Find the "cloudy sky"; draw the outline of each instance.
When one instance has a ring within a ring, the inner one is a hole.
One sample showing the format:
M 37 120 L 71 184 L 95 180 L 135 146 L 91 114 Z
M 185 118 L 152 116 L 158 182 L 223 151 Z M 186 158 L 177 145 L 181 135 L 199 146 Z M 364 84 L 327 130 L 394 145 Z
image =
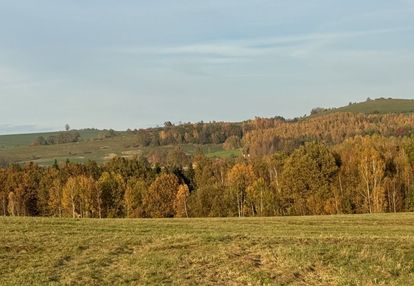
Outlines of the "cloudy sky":
M 316 106 L 332 107 L 376 97 L 414 98 L 414 1 L 408 0 L 195 0 L 0 0 L 0 133 L 26 132 L 62 129 L 66 122 L 74 128 L 89 127 L 123 129 L 154 126 L 168 120 L 175 122 L 222 120 L 236 121 L 254 117 L 282 115 L 289 118 L 303 115 Z

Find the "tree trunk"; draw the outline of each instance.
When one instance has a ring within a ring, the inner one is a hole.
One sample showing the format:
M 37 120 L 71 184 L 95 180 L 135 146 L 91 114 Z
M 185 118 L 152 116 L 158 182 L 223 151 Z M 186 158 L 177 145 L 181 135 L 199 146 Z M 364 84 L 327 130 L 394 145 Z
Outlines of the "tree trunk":
M 189 216 L 188 217 L 187 205 L 187 201 L 185 198 L 184 202 L 184 206 L 185 212 L 187 219 Z
M 343 191 L 343 187 L 342 182 L 341 175 L 339 172 L 339 179 L 340 195 L 340 201 L 338 205 L 341 205 L 339 206 L 341 207 L 337 206 L 337 211 L 338 213 L 342 213 L 343 212 L 342 207 Z M 339 210 L 340 207 L 340 212 Z
M 238 212 L 238 217 L 241 217 L 240 201 L 239 197 L 239 193 L 238 190 L 236 194 L 237 198 L 237 202 Z
M 3 196 L 2 202 L 3 208 L 3 216 L 6 216 L 6 201 L 4 193 Z
M 393 191 L 393 210 L 395 214 L 396 212 L 396 189 L 395 182 L 394 180 Z
M 371 195 L 370 188 L 368 180 L 367 179 L 366 185 L 367 183 L 367 196 L 369 211 L 369 213 L 372 213 L 371 200 Z
M 263 191 L 261 188 L 260 194 L 261 192 L 261 196 L 260 209 L 260 215 L 262 218 L 263 214 Z

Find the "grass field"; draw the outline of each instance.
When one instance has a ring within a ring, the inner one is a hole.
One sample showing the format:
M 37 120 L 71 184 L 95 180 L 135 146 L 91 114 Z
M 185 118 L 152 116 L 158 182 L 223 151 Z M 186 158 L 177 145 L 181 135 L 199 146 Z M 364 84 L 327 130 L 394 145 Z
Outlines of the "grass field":
M 0 285 L 161 285 L 165 284 L 180 285 L 411 285 L 414 280 L 414 214 L 383 214 L 377 215 L 227 219 L 184 219 L 134 220 L 130 219 L 84 220 L 42 218 L 0 218 Z

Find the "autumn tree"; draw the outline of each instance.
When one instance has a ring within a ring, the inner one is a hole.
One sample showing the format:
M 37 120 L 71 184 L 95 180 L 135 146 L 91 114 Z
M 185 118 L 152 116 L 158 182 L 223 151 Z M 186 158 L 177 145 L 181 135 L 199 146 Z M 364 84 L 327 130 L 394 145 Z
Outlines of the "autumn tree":
M 180 168 L 188 166 L 189 162 L 190 164 L 190 159 L 181 147 L 176 147 L 168 152 L 166 159 L 168 165 L 176 167 L 180 167 Z
M 237 136 L 233 136 L 235 135 L 228 137 L 224 143 L 223 144 L 223 148 L 226 150 L 232 150 L 239 149 L 241 146 L 241 139 Z
M 50 214 L 50 215 L 55 216 L 62 217 L 63 213 L 63 184 L 60 178 L 55 178 L 49 187 L 49 198 L 48 203 Z
M 80 204 L 80 212 L 82 217 L 94 217 L 97 212 L 97 203 L 95 194 L 96 192 L 96 184 L 95 180 L 91 177 L 83 175 L 78 177 L 79 190 Z
M 255 180 L 255 175 L 253 169 L 251 165 L 241 163 L 237 163 L 237 164 L 233 166 L 227 174 L 228 182 L 230 189 L 234 192 L 236 199 L 238 214 L 239 217 L 243 217 L 245 214 L 246 190 Z
M 384 192 L 382 184 L 383 178 L 384 178 L 385 164 L 384 158 L 382 157 L 380 152 L 371 144 L 369 138 L 362 138 L 362 146 L 361 153 L 359 156 L 360 160 L 358 165 L 361 177 L 365 186 L 364 191 L 364 195 L 367 205 L 369 213 L 376 212 L 380 212 L 384 210 L 384 205 L 385 201 Z
M 16 196 L 15 196 L 14 192 L 10 192 L 8 195 L 8 213 L 12 216 L 18 215 L 16 208 L 16 204 L 17 204 L 16 200 Z
M 174 202 L 176 198 L 179 187 L 178 179 L 174 174 L 163 173 L 155 179 L 155 180 L 151 185 L 148 191 L 145 195 L 143 201 L 145 208 L 146 214 L 151 217 L 174 217 L 175 213 L 174 206 Z
M 7 178 L 7 174 L 5 169 L 0 168 L 0 211 L 1 215 L 6 216 L 7 212 L 7 207 L 8 201 L 7 196 L 8 196 L 6 188 Z
M 124 196 L 125 194 L 125 183 L 123 178 L 120 174 L 112 172 L 103 172 L 97 183 L 97 189 L 95 199 L 97 203 L 98 215 L 100 217 L 123 217 L 125 214 Z
M 292 153 L 286 161 L 282 176 L 283 178 L 283 189 L 292 200 L 292 210 L 294 214 L 306 215 L 307 214 L 322 214 L 327 213 L 325 202 L 331 197 L 331 187 L 334 176 L 338 169 L 334 156 L 325 145 L 318 143 L 307 143 Z
M 43 171 L 40 178 L 39 185 L 37 191 L 37 211 L 39 215 L 46 216 L 54 215 L 55 216 L 59 214 L 55 211 L 60 208 L 61 210 L 61 191 L 62 187 L 60 183 L 59 188 L 59 192 L 60 196 L 57 200 L 58 204 L 54 205 L 50 202 L 56 198 L 54 197 L 52 198 L 50 197 L 56 195 L 57 190 L 53 187 L 57 187 L 56 181 L 60 181 L 60 172 L 57 166 L 53 166 L 45 169 Z
M 80 216 L 79 211 L 79 204 L 80 198 L 79 189 L 79 185 L 77 177 L 70 177 L 63 188 L 62 199 L 62 204 L 65 210 L 74 218 Z
M 249 204 L 252 216 L 259 214 L 259 216 L 263 216 L 265 213 L 266 200 L 267 201 L 272 199 L 268 196 L 270 195 L 270 191 L 263 178 L 260 178 L 255 181 L 249 186 L 248 187 L 246 191 L 247 195 L 247 200 Z
M 202 154 L 200 148 L 196 153 L 193 160 L 194 169 L 193 182 L 193 186 L 194 190 L 188 200 L 189 216 L 194 217 L 204 217 L 211 216 L 215 217 L 232 216 L 237 213 L 237 206 L 234 202 L 231 191 L 226 187 L 227 179 L 227 173 L 231 163 L 226 160 L 209 158 Z
M 146 184 L 143 180 L 134 178 L 128 181 L 124 197 L 126 212 L 127 217 L 133 218 L 140 217 L 144 216 L 143 203 L 143 198 L 147 192 L 147 188 Z
M 189 217 L 188 212 L 187 200 L 190 195 L 189 189 L 187 185 L 185 184 L 179 186 L 177 194 L 174 201 L 174 206 L 175 216 L 178 217 Z

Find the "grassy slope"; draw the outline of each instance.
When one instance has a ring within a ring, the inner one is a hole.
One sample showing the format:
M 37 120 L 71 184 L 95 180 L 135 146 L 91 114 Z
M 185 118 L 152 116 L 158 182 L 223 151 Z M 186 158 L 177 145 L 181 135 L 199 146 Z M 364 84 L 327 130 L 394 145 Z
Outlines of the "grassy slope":
M 20 146 L 0 148 L 0 157 L 9 161 L 14 161 L 21 162 L 32 161 L 40 165 L 45 166 L 53 164 L 55 158 L 59 162 L 64 162 L 68 159 L 73 162 L 84 162 L 88 160 L 93 160 L 99 163 L 105 162 L 115 155 L 119 156 L 123 156 L 131 158 L 135 155 L 147 154 L 155 148 L 166 149 L 171 149 L 176 147 L 174 146 L 150 147 L 140 148 L 142 147 L 133 147 L 136 143 L 136 136 L 122 132 L 122 135 L 102 140 L 92 140 L 75 143 L 61 144 L 45 146 Z M 229 151 L 224 151 L 221 145 L 202 145 L 201 147 L 208 156 L 217 157 L 223 157 L 240 156 L 241 150 Z M 186 153 L 191 154 L 195 152 L 198 146 L 189 144 L 181 146 Z
M 186 285 L 287 285 L 411 285 L 414 278 L 414 214 L 380 214 L 372 215 L 228 219 L 102 220 L 84 220 L 37 218 L 0 218 L 0 285 L 36 285 L 41 284 L 56 285 L 60 284 L 75 285 L 158 285 L 163 284 Z
M 101 163 L 106 161 L 116 155 L 131 158 L 136 155 L 147 154 L 156 148 L 163 149 L 172 149 L 176 146 L 149 147 L 136 147 L 137 139 L 134 134 L 126 132 L 119 132 L 120 135 L 112 138 L 107 138 L 96 140 L 103 135 L 105 131 L 97 130 L 80 130 L 80 142 L 72 143 L 41 146 L 30 146 L 34 139 L 40 136 L 46 137 L 59 134 L 57 132 L 26 134 L 6 135 L 0 135 L 0 159 L 4 159 L 11 162 L 24 162 L 31 161 L 43 166 L 52 165 L 55 159 L 59 162 L 65 162 L 67 158 L 72 162 L 84 162 L 88 160 L 93 160 Z M 196 151 L 197 147 L 201 147 L 207 156 L 214 157 L 235 157 L 240 156 L 242 150 L 235 150 L 227 151 L 223 150 L 222 145 L 215 145 L 213 144 L 200 146 L 191 144 L 181 145 L 186 153 L 192 154 Z
M 134 150 L 133 149 L 132 145 L 136 142 L 133 136 L 124 135 L 102 140 L 98 140 L 84 141 L 76 143 L 60 144 L 45 146 L 25 146 L 11 147 L 4 149 L 0 149 L 0 157 L 12 160 L 16 160 L 20 162 L 25 161 L 33 161 L 42 165 L 52 164 L 55 158 L 59 161 L 65 161 L 67 157 L 72 161 L 77 161 L 81 162 L 89 159 L 101 162 L 110 157 L 110 154 L 122 155 L 122 152 Z
M 338 108 L 317 114 L 318 115 L 323 115 L 328 113 L 337 112 L 343 112 L 366 113 L 370 114 L 373 113 L 378 113 L 382 114 L 389 113 L 409 113 L 414 112 L 414 100 L 404 99 L 375 99 L 377 100 L 365 101 L 367 102 L 356 103 L 351 105 Z

